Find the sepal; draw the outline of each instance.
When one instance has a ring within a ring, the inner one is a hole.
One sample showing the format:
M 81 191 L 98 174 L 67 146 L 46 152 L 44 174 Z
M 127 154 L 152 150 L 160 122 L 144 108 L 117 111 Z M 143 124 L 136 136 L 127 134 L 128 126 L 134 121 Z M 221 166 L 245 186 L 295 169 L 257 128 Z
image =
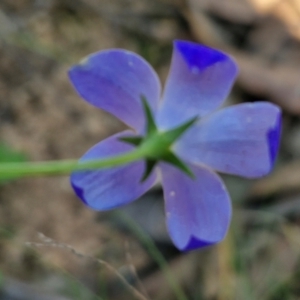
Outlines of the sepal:
M 164 139 L 169 145 L 171 145 L 186 131 L 193 125 L 198 121 L 198 117 L 195 117 L 193 118 L 179 126 L 173 129 L 167 131 L 163 133 Z
M 142 142 L 143 141 L 143 137 L 137 136 L 131 136 L 127 137 L 123 137 L 119 139 L 119 140 L 135 146 L 139 146 Z
M 166 162 L 176 167 L 182 171 L 186 174 L 192 179 L 195 179 L 195 175 L 194 174 L 185 162 L 184 162 L 177 156 L 172 152 L 170 151 L 168 151 L 162 158 L 161 160 Z
M 150 175 L 157 164 L 157 160 L 150 159 L 146 159 L 146 168 L 144 173 L 141 179 L 141 183 L 143 183 Z
M 146 120 L 146 136 L 148 136 L 158 131 L 156 126 L 154 117 L 150 107 L 145 96 L 143 95 L 141 95 L 141 100 L 143 107 L 144 112 Z

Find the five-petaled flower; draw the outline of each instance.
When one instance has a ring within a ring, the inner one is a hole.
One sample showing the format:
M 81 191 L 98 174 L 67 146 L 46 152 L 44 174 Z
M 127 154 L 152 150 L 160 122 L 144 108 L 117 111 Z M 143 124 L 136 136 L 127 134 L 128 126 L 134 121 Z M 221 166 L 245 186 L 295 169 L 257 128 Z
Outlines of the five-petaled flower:
M 278 150 L 281 127 L 281 110 L 276 106 L 266 102 L 244 103 L 217 110 L 229 93 L 237 73 L 237 67 L 233 60 L 225 53 L 191 42 L 175 41 L 170 73 L 162 97 L 160 83 L 158 77 L 152 68 L 143 58 L 131 52 L 119 49 L 106 50 L 91 55 L 81 63 L 72 67 L 69 73 L 70 78 L 76 90 L 87 102 L 110 113 L 122 121 L 140 135 L 145 132 L 146 122 L 140 95 L 144 95 L 155 117 L 157 127 L 162 131 L 172 129 L 198 115 L 199 120 L 184 133 L 172 146 L 172 151 L 186 163 L 197 178 L 192 179 L 173 165 L 160 161 L 155 169 L 145 181 L 141 182 L 141 178 L 145 170 L 145 161 L 137 161 L 126 165 L 103 170 L 75 171 L 71 176 L 71 183 L 77 195 L 90 207 L 97 210 L 108 210 L 132 202 L 152 187 L 157 178 L 157 172 L 160 170 L 164 195 L 168 231 L 175 245 L 181 250 L 189 250 L 217 243 L 223 239 L 229 227 L 231 216 L 230 198 L 222 181 L 215 171 L 251 178 L 261 177 L 271 171 Z M 119 140 L 133 131 L 126 130 L 110 137 L 95 145 L 82 157 L 81 161 L 104 158 L 120 154 L 132 150 L 134 146 Z

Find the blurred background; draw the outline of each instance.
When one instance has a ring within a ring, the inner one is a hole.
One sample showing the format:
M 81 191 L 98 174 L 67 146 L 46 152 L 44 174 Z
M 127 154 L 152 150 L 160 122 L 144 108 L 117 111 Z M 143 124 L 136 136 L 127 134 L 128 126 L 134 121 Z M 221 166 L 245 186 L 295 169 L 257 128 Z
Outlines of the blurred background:
M 138 299 L 167 300 L 288 299 L 300 299 L 300 120 L 300 0 L 16 0 L 0 0 L 0 161 L 44 160 L 80 157 L 89 147 L 104 138 L 123 129 L 124 125 L 109 115 L 90 106 L 78 97 L 67 79 L 68 68 L 90 53 L 109 48 L 125 48 L 140 54 L 153 65 L 164 84 L 169 69 L 173 38 L 191 40 L 226 51 L 235 58 L 240 68 L 240 75 L 228 100 L 227 105 L 264 99 L 280 105 L 284 111 L 282 144 L 276 167 L 270 175 L 260 180 L 246 180 L 223 175 L 233 200 L 234 218 L 227 238 L 220 245 L 189 253 L 179 253 L 169 241 L 164 224 L 162 194 L 159 186 L 133 205 L 118 211 L 99 213 L 89 210 L 75 196 L 70 187 L 68 177 L 25 179 L 0 183 L 0 300 L 61 300 L 80 299 L 125 300 Z M 135 290 L 123 283 L 120 276 L 126 279 Z

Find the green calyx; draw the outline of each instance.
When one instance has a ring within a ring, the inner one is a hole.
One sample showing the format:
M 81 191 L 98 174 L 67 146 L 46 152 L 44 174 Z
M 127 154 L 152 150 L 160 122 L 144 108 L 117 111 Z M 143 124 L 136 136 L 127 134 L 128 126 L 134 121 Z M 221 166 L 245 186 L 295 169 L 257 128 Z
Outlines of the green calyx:
M 193 118 L 185 123 L 173 129 L 163 132 L 159 131 L 156 125 L 151 109 L 148 104 L 144 96 L 141 96 L 141 98 L 146 118 L 146 132 L 144 136 L 124 137 L 119 139 L 123 141 L 131 144 L 141 149 L 141 151 L 145 153 L 146 163 L 146 169 L 143 175 L 141 180 L 142 182 L 147 179 L 156 165 L 159 161 L 163 161 L 169 163 L 173 165 L 185 173 L 189 176 L 194 179 L 195 177 L 189 167 L 177 156 L 173 153 L 171 148 L 175 141 L 189 128 L 197 121 L 197 117 Z
M 89 171 L 101 169 L 106 169 L 128 164 L 135 161 L 146 160 L 146 170 L 141 180 L 144 181 L 151 173 L 158 161 L 163 161 L 172 164 L 194 179 L 194 175 L 186 164 L 172 152 L 172 146 L 177 139 L 191 126 L 196 122 L 197 118 L 194 118 L 178 127 L 165 132 L 162 132 L 158 130 L 150 108 L 147 103 L 146 99 L 142 96 L 142 101 L 146 117 L 147 125 L 146 132 L 144 136 L 129 137 L 121 138 L 122 141 L 129 143 L 135 146 L 133 150 L 129 152 L 122 153 L 116 156 L 102 158 L 93 160 L 79 161 L 77 159 L 36 162 L 0 162 L 0 180 L 14 179 L 26 177 L 41 176 L 65 175 L 75 171 Z

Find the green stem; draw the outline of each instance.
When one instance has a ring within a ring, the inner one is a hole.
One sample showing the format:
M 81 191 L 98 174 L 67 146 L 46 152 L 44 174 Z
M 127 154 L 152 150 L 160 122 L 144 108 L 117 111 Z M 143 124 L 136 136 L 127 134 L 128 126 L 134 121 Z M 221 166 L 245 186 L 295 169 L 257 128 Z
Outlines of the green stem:
M 146 157 L 148 153 L 146 147 L 138 147 L 132 151 L 119 155 L 99 160 L 93 160 L 82 162 L 78 162 L 78 160 L 61 160 L 57 161 L 35 162 L 11 163 L 0 163 L 0 180 L 5 179 L 20 178 L 25 177 L 57 175 L 64 175 L 68 174 L 73 171 L 87 170 L 108 168 L 117 166 L 129 163 L 135 161 L 140 160 Z
M 64 175 L 74 171 L 100 169 L 114 167 L 143 159 L 165 160 L 174 164 L 191 176 L 191 174 L 187 167 L 183 166 L 182 162 L 173 156 L 166 160 L 166 155 L 171 155 L 170 148 L 173 143 L 198 119 L 194 118 L 178 127 L 165 132 L 161 132 L 157 131 L 157 128 L 152 129 L 148 135 L 141 139 L 140 144 L 132 151 L 119 155 L 98 160 L 92 160 L 81 162 L 76 161 L 78 160 L 66 160 L 42 162 L 4 163 L 0 163 L 0 180 L 7 179 L 13 179 L 25 177 L 53 175 Z M 124 139 L 126 141 L 132 141 L 131 137 Z M 147 123 L 152 123 L 155 121 L 151 120 Z M 150 111 L 148 113 L 150 116 Z

